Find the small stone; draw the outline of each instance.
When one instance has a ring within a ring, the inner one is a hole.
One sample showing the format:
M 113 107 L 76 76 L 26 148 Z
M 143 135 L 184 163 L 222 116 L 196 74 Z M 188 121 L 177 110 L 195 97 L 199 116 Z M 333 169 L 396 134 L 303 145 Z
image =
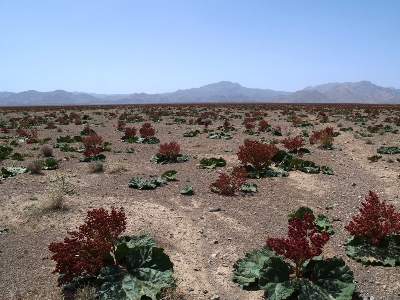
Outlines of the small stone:
M 215 244 L 218 244 L 218 240 L 215 240 L 211 243 Z
M 208 290 L 203 290 L 203 294 L 207 294 L 208 292 Z
M 210 300 L 220 300 L 220 297 L 218 295 L 214 295 L 210 297 Z
M 190 292 L 194 291 L 194 289 L 190 287 L 188 288 L 188 292 Z
M 209 212 L 216 212 L 221 211 L 221 208 L 211 208 L 210 207 Z

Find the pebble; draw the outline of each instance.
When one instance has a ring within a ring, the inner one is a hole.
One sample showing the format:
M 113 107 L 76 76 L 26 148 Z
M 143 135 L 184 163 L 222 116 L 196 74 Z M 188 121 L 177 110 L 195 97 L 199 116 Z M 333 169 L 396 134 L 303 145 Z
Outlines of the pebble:
M 214 295 L 210 297 L 210 300 L 220 300 L 220 297 L 218 295 Z
M 217 207 L 219 208 L 211 208 L 210 207 L 209 212 L 216 212 L 221 211 L 221 208 Z

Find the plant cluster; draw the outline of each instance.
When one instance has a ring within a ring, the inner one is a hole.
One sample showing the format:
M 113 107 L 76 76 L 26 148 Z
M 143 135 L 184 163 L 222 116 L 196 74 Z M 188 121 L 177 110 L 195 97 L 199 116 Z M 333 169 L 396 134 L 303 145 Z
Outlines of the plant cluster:
M 283 141 L 284 147 L 290 151 L 295 152 L 297 152 L 299 148 L 300 148 L 303 146 L 304 142 L 303 138 L 299 135 L 293 138 L 285 138 Z
M 141 128 L 140 128 L 139 132 L 142 138 L 149 138 L 154 136 L 155 134 L 155 130 L 150 123 L 146 122 L 147 123 L 143 123 Z
M 85 148 L 83 153 L 85 157 L 91 157 L 99 155 L 103 150 L 103 138 L 99 135 L 95 133 L 90 133 L 88 137 L 83 138 L 82 142 Z
M 333 142 L 334 138 L 334 131 L 333 127 L 327 127 L 318 131 L 314 131 L 312 135 L 309 138 L 310 145 L 311 144 L 320 143 L 323 148 L 328 148 L 332 147 Z
M 158 155 L 166 157 L 166 159 L 173 161 L 176 160 L 179 154 L 180 150 L 180 146 L 177 142 L 173 141 L 172 142 L 160 144 L 158 152 Z
M 59 273 L 58 284 L 68 288 L 75 289 L 80 286 L 84 286 L 90 283 L 94 288 L 97 299 L 139 299 L 148 298 L 155 300 L 162 289 L 173 287 L 174 282 L 173 275 L 173 264 L 162 248 L 156 247 L 155 241 L 147 236 L 119 236 L 126 228 L 126 215 L 112 207 L 110 212 L 102 208 L 88 211 L 84 224 L 78 227 L 78 231 L 67 232 L 73 237 L 66 237 L 63 242 L 54 242 L 49 245 L 49 250 L 54 253 L 51 259 L 56 261 L 56 267 L 53 273 Z
M 221 173 L 215 182 L 211 184 L 211 191 L 219 193 L 225 195 L 234 195 L 235 192 L 240 191 L 243 185 L 247 178 L 247 171 L 243 168 L 237 167 L 232 170 L 231 174 Z
M 266 144 L 256 141 L 247 140 L 244 145 L 241 145 L 237 153 L 239 161 L 243 164 L 253 166 L 257 170 L 263 169 L 267 167 L 271 162 L 272 157 L 274 156 L 277 151 L 277 147 L 273 144 Z
M 280 238 L 268 237 L 266 242 L 267 246 L 278 254 L 283 255 L 285 259 L 288 259 L 294 262 L 295 266 L 295 276 L 300 276 L 301 267 L 305 261 L 321 254 L 323 246 L 327 243 L 330 237 L 329 233 L 326 231 L 319 232 L 313 219 L 313 215 L 308 212 L 304 212 L 302 217 L 291 217 L 288 222 L 288 238 Z
M 353 282 L 353 273 L 341 258 L 332 258 L 324 259 L 321 255 L 323 247 L 329 239 L 329 233 L 324 230 L 319 230 L 311 210 L 304 207 L 289 216 L 288 238 L 279 238 L 269 237 L 266 242 L 267 245 L 260 250 L 254 249 L 238 260 L 234 265 L 233 281 L 237 282 L 243 289 L 259 289 L 264 290 L 264 298 L 268 300 L 285 299 L 351 299 L 356 286 Z M 283 259 L 293 261 L 293 266 Z
M 359 238 L 364 238 L 373 243 L 379 245 L 385 237 L 386 237 L 399 232 L 400 228 L 400 212 L 395 212 L 393 204 L 386 204 L 386 200 L 380 201 L 376 193 L 369 191 L 369 195 L 364 202 L 361 203 L 361 207 L 359 208 L 360 214 L 353 216 L 351 222 L 344 228 L 347 230 L 353 235 Z
M 58 273 L 62 275 L 58 280 L 58 285 L 69 283 L 76 277 L 84 275 L 97 275 L 105 265 L 110 252 L 114 251 L 113 245 L 117 240 L 118 236 L 126 229 L 126 217 L 124 212 L 119 212 L 112 208 L 110 213 L 103 208 L 88 211 L 83 225 L 79 226 L 78 231 L 67 231 L 71 237 L 66 237 L 63 242 L 52 242 L 49 246 L 49 250 L 54 253 L 50 258 L 56 262 L 56 267 L 53 273 Z

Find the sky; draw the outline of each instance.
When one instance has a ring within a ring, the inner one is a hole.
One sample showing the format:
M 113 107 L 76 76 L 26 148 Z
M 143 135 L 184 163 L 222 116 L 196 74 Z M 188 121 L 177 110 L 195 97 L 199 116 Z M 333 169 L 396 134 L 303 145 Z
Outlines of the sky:
M 300 0 L 296 1 L 278 0 L 245 1 L 191 0 L 92 0 L 42 0 L 38 1 L 0 0 L 0 91 L 17 92 L 32 90 L 43 92 L 60 90 L 107 94 L 156 93 L 173 92 L 179 89 L 194 88 L 221 81 L 231 81 L 246 87 L 292 92 L 311 86 L 333 82 L 355 82 L 367 80 L 379 86 L 400 88 L 400 1 L 372 0 Z

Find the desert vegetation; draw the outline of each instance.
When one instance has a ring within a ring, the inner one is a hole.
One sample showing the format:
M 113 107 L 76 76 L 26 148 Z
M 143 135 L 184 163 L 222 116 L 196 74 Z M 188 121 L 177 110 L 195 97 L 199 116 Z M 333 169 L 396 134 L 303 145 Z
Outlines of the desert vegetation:
M 394 105 L 353 105 L 227 104 L 223 105 L 140 105 L 61 107 L 3 107 L 0 111 L 1 206 L 0 223 L 0 253 L 2 260 L 0 275 L 0 298 L 9 299 L 151 299 L 271 299 L 361 299 L 372 296 L 376 299 L 396 299 L 400 293 L 399 278 L 400 235 L 399 199 L 400 167 L 400 108 Z

